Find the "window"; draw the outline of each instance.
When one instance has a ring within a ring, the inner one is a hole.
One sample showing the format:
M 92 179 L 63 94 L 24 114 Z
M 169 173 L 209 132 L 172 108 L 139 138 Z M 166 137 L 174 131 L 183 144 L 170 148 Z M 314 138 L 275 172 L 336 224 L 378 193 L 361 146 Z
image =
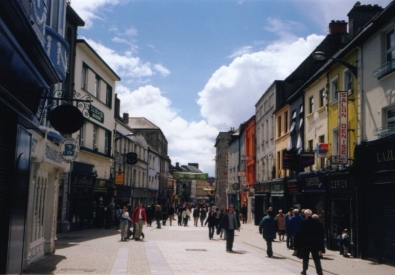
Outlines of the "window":
M 86 90 L 87 92 L 88 90 L 88 70 L 89 70 L 87 66 L 84 64 L 83 63 L 82 74 L 82 81 L 81 85 L 82 89 Z
M 387 124 L 388 130 L 395 131 L 395 108 L 390 108 L 392 109 L 387 110 Z
M 281 116 L 278 117 L 277 128 L 278 126 L 277 130 L 278 129 L 277 133 L 277 137 L 281 137 L 282 130 L 281 123 L 282 123 Z
M 326 92 L 325 88 L 324 90 L 323 88 L 320 92 L 320 98 L 319 107 L 323 107 L 325 102 Z
M 97 147 L 97 142 L 98 132 L 98 128 L 97 126 L 93 126 L 93 149 L 96 149 Z
M 344 82 L 343 86 L 345 91 L 350 91 L 352 88 L 352 83 L 353 77 L 352 73 L 348 70 L 347 69 L 344 73 L 344 78 L 343 76 Z
M 336 101 L 338 98 L 338 79 L 336 76 L 335 78 L 331 80 L 330 85 L 330 98 L 331 102 Z
M 100 83 L 101 81 L 99 76 L 97 74 L 95 77 L 95 83 L 94 96 L 98 98 L 99 100 L 100 98 Z
M 288 132 L 288 118 L 289 120 L 288 116 L 288 112 L 286 111 L 284 114 L 284 131 L 287 132 Z
M 107 130 L 105 132 L 105 145 L 104 154 L 109 155 L 110 151 L 111 137 L 111 132 Z
M 107 106 L 111 108 L 112 100 L 112 88 L 111 86 L 107 84 L 106 93 L 106 102 L 105 102 Z
M 309 113 L 310 115 L 313 111 L 314 105 L 314 97 L 313 96 L 309 98 Z
M 394 30 L 392 30 L 386 34 L 386 58 L 387 62 L 389 62 L 395 60 L 395 35 Z
M 338 156 L 338 129 L 336 126 L 336 128 L 332 130 L 332 155 L 337 156 Z
M 313 140 L 308 140 L 308 148 L 307 148 L 309 152 L 310 150 L 310 152 L 314 150 L 313 145 Z
M 85 146 L 85 140 L 84 142 L 85 136 L 85 124 L 81 127 L 80 132 L 80 146 L 83 147 Z

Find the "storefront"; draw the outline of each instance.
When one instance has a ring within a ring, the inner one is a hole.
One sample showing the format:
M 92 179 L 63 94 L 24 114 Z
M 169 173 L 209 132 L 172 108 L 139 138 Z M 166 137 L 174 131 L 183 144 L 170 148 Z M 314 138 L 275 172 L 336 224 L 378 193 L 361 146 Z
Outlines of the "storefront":
M 395 239 L 395 219 L 392 218 L 395 211 L 395 202 L 394 198 L 395 190 L 395 135 L 391 135 L 384 138 L 358 145 L 355 150 L 355 159 L 353 173 L 356 179 L 355 184 L 358 190 L 356 206 L 358 216 L 357 223 L 359 231 L 357 236 L 358 246 L 357 248 L 358 256 L 380 263 L 395 265 L 395 251 L 394 247 Z
M 116 188 L 114 197 L 114 201 L 115 205 L 119 205 L 120 207 L 130 204 L 131 194 L 131 187 L 129 186 L 120 185 L 116 185 Z
M 285 183 L 284 191 L 285 207 L 281 210 L 283 210 L 283 213 L 287 213 L 289 209 L 289 208 L 294 207 L 300 208 L 301 203 L 302 199 L 302 192 L 301 194 L 302 188 L 300 180 L 299 182 L 296 178 L 294 179 L 287 179 Z
M 285 210 L 284 209 L 286 208 L 286 204 L 284 196 L 284 191 L 285 179 L 276 179 L 278 180 L 273 180 L 271 183 L 271 189 L 269 201 L 270 201 L 270 205 L 273 209 L 274 213 L 277 213 L 279 209 Z
M 301 181 L 303 198 L 301 208 L 304 209 L 311 209 L 313 212 L 313 214 L 318 214 L 322 218 L 325 212 L 324 212 L 325 188 L 323 176 L 319 171 L 315 172 L 310 172 L 300 173 L 298 176 L 298 180 Z
M 259 223 L 263 217 L 269 206 L 269 200 L 271 188 L 271 182 L 257 182 L 255 185 L 255 196 L 251 204 L 251 210 L 254 215 L 255 225 L 259 225 Z
M 327 245 L 329 249 L 338 250 L 339 248 L 339 240 L 344 229 L 348 229 L 351 241 L 352 244 L 353 242 L 356 231 L 354 220 L 354 199 L 352 191 L 352 178 L 349 172 L 345 170 L 343 171 L 337 171 L 332 173 L 328 173 L 325 177 L 325 181 L 327 186 L 327 207 L 323 208 L 327 210 L 326 213 L 325 219 L 323 219 L 327 229 Z

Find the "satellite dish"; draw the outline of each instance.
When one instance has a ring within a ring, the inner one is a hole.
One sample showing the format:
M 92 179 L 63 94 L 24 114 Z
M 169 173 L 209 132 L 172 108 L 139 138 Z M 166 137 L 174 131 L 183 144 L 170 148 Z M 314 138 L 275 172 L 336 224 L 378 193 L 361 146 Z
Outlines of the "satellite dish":
M 48 114 L 48 119 L 54 129 L 58 131 L 63 134 L 71 134 L 77 131 L 82 127 L 84 123 L 84 119 L 83 115 L 78 108 L 72 105 L 59 105 Z

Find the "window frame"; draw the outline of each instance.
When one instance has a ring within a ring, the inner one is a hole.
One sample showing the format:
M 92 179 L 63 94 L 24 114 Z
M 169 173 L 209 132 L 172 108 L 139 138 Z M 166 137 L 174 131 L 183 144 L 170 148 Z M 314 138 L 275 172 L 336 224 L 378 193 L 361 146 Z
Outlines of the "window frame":
M 337 75 L 330 80 L 330 95 L 331 103 L 336 102 L 338 100 L 339 82 L 339 78 Z M 336 83 L 336 86 L 333 84 Z

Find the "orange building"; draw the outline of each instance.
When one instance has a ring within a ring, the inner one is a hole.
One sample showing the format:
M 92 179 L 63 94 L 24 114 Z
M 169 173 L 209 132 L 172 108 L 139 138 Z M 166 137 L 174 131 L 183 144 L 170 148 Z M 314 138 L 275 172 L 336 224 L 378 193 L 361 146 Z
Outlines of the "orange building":
M 244 151 L 245 159 L 245 173 L 246 185 L 241 187 L 240 194 L 240 208 L 244 203 L 250 209 L 248 206 L 248 196 L 253 196 L 253 193 L 249 190 L 254 189 L 255 181 L 256 181 L 255 174 L 256 176 L 255 169 L 255 114 L 245 124 L 245 141 L 244 139 L 245 147 L 245 153 Z

